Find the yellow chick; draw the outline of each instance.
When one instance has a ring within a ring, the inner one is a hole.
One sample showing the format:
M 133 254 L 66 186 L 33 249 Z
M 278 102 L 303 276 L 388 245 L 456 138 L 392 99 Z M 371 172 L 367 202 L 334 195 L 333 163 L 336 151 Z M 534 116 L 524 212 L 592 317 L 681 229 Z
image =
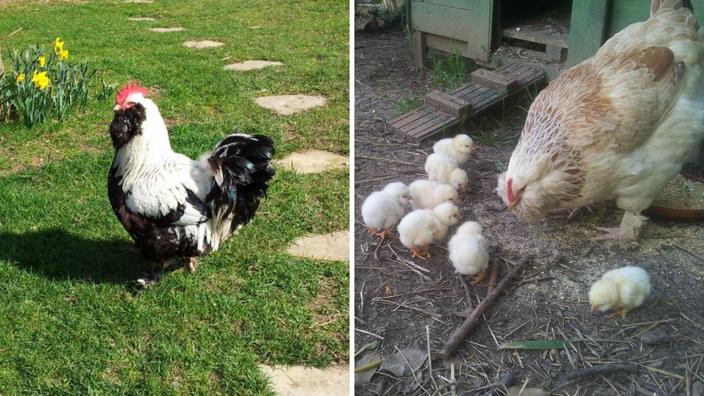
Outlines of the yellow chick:
M 641 305 L 649 294 L 651 290 L 650 278 L 646 271 L 642 268 L 634 266 L 628 266 L 611 270 L 603 274 L 601 278 L 592 285 L 589 292 L 589 298 L 592 309 L 592 312 L 598 311 L 603 312 L 613 309 L 614 313 L 609 317 L 614 318 L 621 315 L 622 319 L 628 311 Z

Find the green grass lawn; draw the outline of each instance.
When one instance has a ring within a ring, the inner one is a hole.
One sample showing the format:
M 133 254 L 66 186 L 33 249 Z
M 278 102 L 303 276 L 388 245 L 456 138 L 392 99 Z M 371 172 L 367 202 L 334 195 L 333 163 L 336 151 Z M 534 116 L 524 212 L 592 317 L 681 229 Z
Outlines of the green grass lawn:
M 306 175 L 279 170 L 255 220 L 214 254 L 205 257 L 196 273 L 172 272 L 153 288 L 136 294 L 131 284 L 146 265 L 112 212 L 107 199 L 106 180 L 112 154 L 108 129 L 114 102 L 92 100 L 87 109 L 73 113 L 64 124 L 50 123 L 28 130 L 20 125 L 0 123 L 0 394 L 270 394 L 270 389 L 257 364 L 300 364 L 320 367 L 348 360 L 348 263 L 315 262 L 286 255 L 286 247 L 300 235 L 348 229 L 348 171 Z M 73 60 L 85 60 L 102 72 L 102 79 L 120 85 L 135 78 L 158 92 L 155 98 L 164 118 L 172 122 L 171 139 L 174 149 L 194 158 L 210 148 L 233 128 L 269 135 L 276 141 L 278 159 L 296 150 L 315 148 L 348 154 L 348 6 L 341 1 L 195 1 L 157 0 L 151 5 L 89 0 L 60 2 L 0 1 L 0 45 L 8 68 L 7 50 L 40 43 L 49 48 L 55 36 L 62 36 Z M 253 103 L 254 97 L 277 94 L 310 94 L 328 97 L 328 105 L 298 115 L 279 117 Z M 224 64 L 253 58 L 282 61 L 286 66 L 245 73 L 222 71 Z M 181 46 L 184 40 L 213 39 L 225 43 L 221 48 L 194 50 Z M 149 27 L 184 26 L 184 32 L 151 33 Z M 153 16 L 156 22 L 130 22 L 129 16 Z

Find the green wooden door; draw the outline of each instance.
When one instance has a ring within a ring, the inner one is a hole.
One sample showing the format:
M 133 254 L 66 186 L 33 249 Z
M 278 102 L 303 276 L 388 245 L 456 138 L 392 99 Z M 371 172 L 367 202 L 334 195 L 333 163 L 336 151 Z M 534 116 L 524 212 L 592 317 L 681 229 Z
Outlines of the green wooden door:
M 495 0 L 412 0 L 411 5 L 412 26 L 415 30 L 455 40 L 466 46 L 462 53 L 471 58 L 487 61 L 491 50 L 492 24 Z

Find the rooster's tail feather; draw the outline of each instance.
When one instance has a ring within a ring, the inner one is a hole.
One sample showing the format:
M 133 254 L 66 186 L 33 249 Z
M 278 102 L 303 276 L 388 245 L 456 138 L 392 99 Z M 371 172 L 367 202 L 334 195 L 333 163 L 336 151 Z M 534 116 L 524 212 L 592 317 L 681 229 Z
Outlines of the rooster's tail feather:
M 273 142 L 269 137 L 262 135 L 251 135 L 236 133 L 228 136 L 218 143 L 207 159 L 215 177 L 214 186 L 206 198 L 206 202 L 212 204 L 218 216 L 223 219 L 234 213 L 234 218 L 231 224 L 230 231 L 249 222 L 253 218 L 261 199 L 266 196 L 268 186 L 267 182 L 274 176 L 275 172 L 271 162 L 275 152 Z

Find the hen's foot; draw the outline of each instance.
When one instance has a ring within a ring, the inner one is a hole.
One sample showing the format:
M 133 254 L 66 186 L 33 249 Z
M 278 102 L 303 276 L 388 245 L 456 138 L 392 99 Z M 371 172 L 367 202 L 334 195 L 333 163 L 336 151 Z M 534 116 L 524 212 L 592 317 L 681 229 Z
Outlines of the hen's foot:
M 647 217 L 636 214 L 630 212 L 626 212 L 619 227 L 617 228 L 605 228 L 595 227 L 606 234 L 593 238 L 593 240 L 606 240 L 629 241 L 636 241 L 640 238 L 641 229 L 647 219 Z
M 186 261 L 186 267 L 187 271 L 192 273 L 195 272 L 198 266 L 199 262 L 197 257 L 188 257 Z
M 471 284 L 474 285 L 478 284 L 484 279 L 486 270 L 483 270 L 483 271 L 476 275 L 471 277 L 472 281 Z
M 161 279 L 163 272 L 161 271 L 153 271 L 142 278 L 136 279 L 136 285 L 138 288 L 145 289 L 149 288 L 157 284 Z

